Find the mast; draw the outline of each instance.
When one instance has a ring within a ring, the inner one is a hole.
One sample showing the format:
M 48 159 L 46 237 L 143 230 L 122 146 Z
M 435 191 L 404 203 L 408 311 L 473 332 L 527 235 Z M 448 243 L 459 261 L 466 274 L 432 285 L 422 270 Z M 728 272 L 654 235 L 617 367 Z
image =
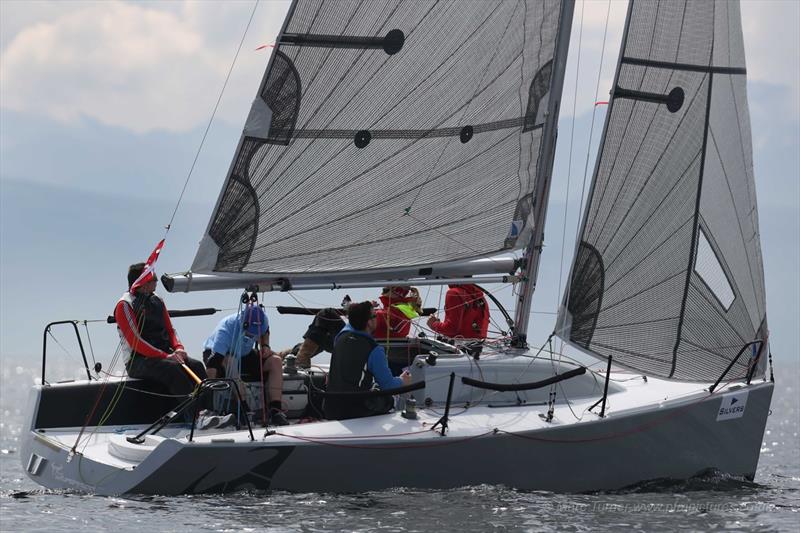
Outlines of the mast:
M 530 240 L 526 248 L 524 273 L 515 313 L 515 333 L 514 346 L 521 348 L 527 347 L 527 334 L 533 293 L 535 289 L 544 237 L 544 232 L 555 152 L 558 118 L 566 66 L 575 0 L 563 0 L 560 15 L 558 34 L 555 46 L 554 60 L 555 66 L 551 82 L 547 113 L 543 130 L 542 156 L 539 160 L 536 175 L 535 196 L 533 202 L 533 229 Z

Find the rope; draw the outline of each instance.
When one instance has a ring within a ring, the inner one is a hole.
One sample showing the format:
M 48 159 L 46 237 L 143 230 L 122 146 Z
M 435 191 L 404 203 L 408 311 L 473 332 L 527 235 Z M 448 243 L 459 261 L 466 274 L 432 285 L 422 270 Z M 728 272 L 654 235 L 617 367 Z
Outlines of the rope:
M 517 437 L 535 441 L 555 443 L 581 443 L 594 442 L 614 439 L 629 436 L 658 426 L 663 422 L 665 422 L 683 413 L 687 410 L 704 401 L 707 401 L 708 397 L 706 397 L 677 408 L 673 411 L 655 419 L 625 431 L 588 438 L 565 439 L 557 438 L 546 438 L 533 435 L 528 435 L 501 430 L 497 430 L 498 433 L 502 433 Z M 708 396 L 718 395 L 718 390 Z M 729 381 L 725 386 L 730 385 Z
M 86 331 L 87 339 L 90 348 L 90 352 L 94 366 L 95 367 L 97 367 L 97 361 L 96 361 L 93 348 L 89 331 L 87 321 L 83 320 L 83 324 Z
M 48 334 L 52 339 L 61 349 L 64 353 L 66 355 L 71 358 L 72 357 L 77 357 L 72 353 L 65 348 L 56 338 L 52 333 L 52 331 L 48 330 Z
M 587 146 L 579 207 L 578 211 L 579 215 L 576 227 L 574 242 L 578 242 L 581 224 L 580 215 L 583 211 L 586 192 L 586 186 L 589 162 L 591 151 L 597 107 L 596 105 L 592 107 L 592 115 L 589 138 Z M 594 100 L 596 102 L 598 98 L 604 60 L 608 26 L 610 15 L 611 0 L 609 0 L 607 6 L 607 10 L 604 28 L 604 32 L 601 50 L 600 64 L 598 71 Z M 571 283 L 568 283 L 565 296 L 565 302 L 569 302 L 571 287 Z M 563 273 L 563 260 L 561 264 L 562 272 L 560 273 L 559 288 L 560 295 L 561 277 Z M 566 216 L 565 214 L 564 232 L 566 232 Z M 563 350 L 564 343 L 562 339 L 560 350 Z M 562 259 L 563 257 L 563 244 L 562 246 Z M 571 164 L 571 155 L 570 157 L 570 166 Z
M 410 212 L 400 216 L 408 216 L 429 230 L 431 230 L 443 237 L 472 252 L 476 256 L 482 256 L 481 252 L 452 236 L 445 233 L 439 228 L 432 227 L 422 220 L 416 217 Z M 497 264 L 499 261 L 496 257 L 488 256 L 483 258 Z
M 306 437 L 276 432 L 273 434 L 285 437 L 313 443 L 343 448 L 362 449 L 403 449 L 426 448 L 453 445 L 469 441 L 492 434 L 494 430 L 481 434 L 459 439 L 450 438 L 446 439 L 437 439 L 432 442 L 415 444 L 389 445 L 367 445 L 343 444 L 332 442 L 326 439 Z M 433 431 L 431 428 L 418 433 L 423 433 Z M 386 435 L 377 435 L 373 437 L 386 437 Z M 370 438 L 370 436 L 366 436 L 361 438 Z M 341 437 L 344 438 L 353 438 L 351 437 Z M 398 434 L 399 437 L 404 434 Z
M 169 232 L 182 200 L 205 141 L 226 88 L 241 49 L 260 0 L 255 0 L 250 16 L 235 54 L 216 102 L 192 163 L 175 207 L 168 223 L 165 228 L 164 238 Z
M 173 398 L 188 398 L 191 394 L 182 395 L 178 395 L 159 393 L 154 392 L 136 388 L 129 385 L 126 388 L 126 389 L 144 394 L 158 397 Z
M 88 443 L 90 438 L 106 423 L 113 413 L 127 385 L 127 380 L 122 382 L 121 386 L 117 387 L 108 405 L 98 421 L 98 423 L 92 431 L 87 437 L 83 451 Z M 85 430 L 95 413 L 99 405 L 109 381 L 107 377 L 103 382 L 92 409 L 83 424 L 71 452 L 75 453 Z M 130 347 L 131 351 L 131 362 L 135 356 L 140 334 L 144 327 L 144 306 L 142 306 L 136 319 L 139 326 L 139 334 L 134 341 L 134 345 Z M 122 352 L 122 347 L 123 339 L 121 338 L 118 344 L 109 367 L 109 371 L 113 370 L 117 363 Z
M 557 294 L 557 298 L 561 294 L 561 290 L 563 278 L 564 263 L 564 253 L 566 242 L 566 236 L 567 220 L 569 208 L 569 196 L 571 181 L 572 158 L 573 150 L 577 99 L 582 43 L 582 35 L 585 4 L 585 0 L 581 4 L 581 15 L 579 25 L 579 33 L 577 57 L 576 64 L 571 126 L 568 157 L 567 183 L 565 197 L 565 208 L 562 232 L 561 255 L 559 264 L 560 268 Z
M 263 358 L 260 350 L 264 348 L 261 343 L 261 326 L 260 328 L 261 312 L 258 313 L 259 329 L 258 341 L 256 345 L 256 351 L 258 352 L 261 393 L 262 421 L 266 428 L 268 420 L 266 397 L 267 390 L 264 378 L 264 373 Z M 275 399 L 271 399 L 271 401 Z

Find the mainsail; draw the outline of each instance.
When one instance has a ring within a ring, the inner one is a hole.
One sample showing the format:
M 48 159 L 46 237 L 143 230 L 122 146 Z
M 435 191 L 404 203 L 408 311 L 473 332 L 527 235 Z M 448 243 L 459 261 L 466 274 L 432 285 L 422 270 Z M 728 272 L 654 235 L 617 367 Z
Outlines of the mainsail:
M 192 267 L 194 273 L 348 273 L 465 261 L 525 247 L 531 235 L 537 172 L 543 159 L 543 133 L 552 94 L 559 96 L 563 79 L 553 71 L 564 66 L 554 58 L 562 4 L 572 8 L 572 1 L 396 0 L 296 0 L 292 5 L 249 116 L 231 168 Z
M 718 378 L 744 347 L 745 351 L 727 377 L 745 376 L 751 360 L 750 342 L 766 340 L 765 290 L 759 236 L 746 89 L 744 50 L 738 1 L 672 1 L 634 0 L 630 4 L 618 69 L 589 200 L 581 228 L 569 285 L 559 319 L 559 335 L 571 344 L 599 357 L 612 357 L 614 363 L 651 375 L 684 380 L 712 381 Z M 763 343 L 755 343 L 752 356 L 758 354 Z

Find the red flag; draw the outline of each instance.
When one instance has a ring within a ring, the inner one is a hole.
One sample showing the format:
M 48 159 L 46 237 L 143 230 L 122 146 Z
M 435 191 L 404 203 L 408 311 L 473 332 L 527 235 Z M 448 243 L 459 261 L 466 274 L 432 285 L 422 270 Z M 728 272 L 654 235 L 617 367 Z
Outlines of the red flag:
M 129 290 L 130 293 L 134 293 L 137 288 L 146 283 L 157 278 L 154 269 L 155 264 L 166 240 L 162 239 L 157 245 L 146 262 L 142 274 L 134 281 Z

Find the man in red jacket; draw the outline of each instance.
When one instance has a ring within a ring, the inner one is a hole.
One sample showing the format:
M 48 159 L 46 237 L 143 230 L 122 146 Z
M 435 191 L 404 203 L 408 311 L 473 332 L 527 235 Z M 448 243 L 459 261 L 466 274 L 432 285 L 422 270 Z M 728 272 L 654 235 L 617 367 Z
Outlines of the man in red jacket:
M 428 320 L 428 325 L 432 330 L 441 335 L 452 338 L 477 339 L 485 339 L 487 335 L 489 322 L 489 310 L 488 305 L 481 289 L 472 283 L 463 285 L 450 285 L 445 298 L 445 320 L 441 321 L 433 314 Z
M 168 389 L 170 394 L 187 395 L 193 391 L 195 383 L 180 364 L 184 363 L 201 379 L 207 378 L 203 362 L 189 358 L 173 327 L 165 303 L 154 293 L 157 283 L 156 273 L 150 273 L 150 279 L 137 287 L 132 292 L 125 292 L 116 305 L 114 313 L 121 339 L 121 345 L 126 354 L 126 366 L 130 377 L 148 379 L 162 383 Z M 143 274 L 145 263 L 138 263 L 130 266 L 128 273 L 129 288 Z

